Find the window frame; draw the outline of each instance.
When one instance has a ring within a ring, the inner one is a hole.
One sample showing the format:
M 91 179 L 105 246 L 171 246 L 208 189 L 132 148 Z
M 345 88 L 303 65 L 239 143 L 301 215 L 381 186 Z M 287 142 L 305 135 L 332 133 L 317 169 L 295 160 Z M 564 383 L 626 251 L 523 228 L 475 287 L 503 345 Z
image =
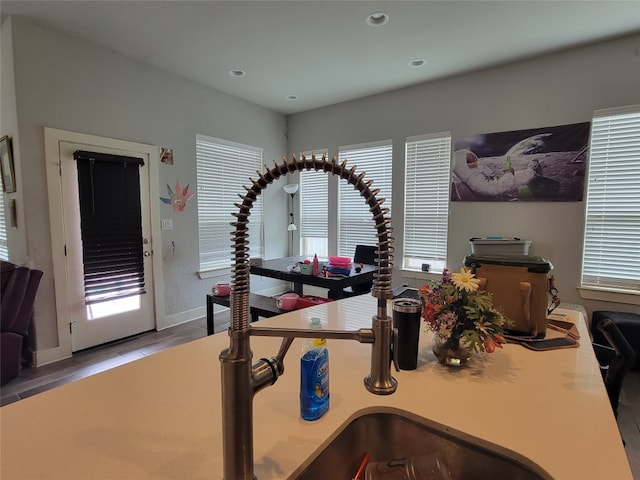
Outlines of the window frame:
M 3 195 L 3 197 L 0 201 L 0 260 L 8 261 L 9 259 L 8 241 L 7 228 L 6 215 L 7 209 L 5 205 L 5 200 L 8 198 Z M 9 202 L 12 202 L 13 200 L 9 198 Z
M 640 276 L 637 262 L 640 255 L 637 237 L 640 233 L 640 199 L 636 196 L 640 185 L 640 165 L 636 164 L 640 152 L 640 104 L 631 106 L 594 111 L 589 146 L 589 162 L 586 181 L 583 245 L 579 293 L 584 298 L 640 305 Z
M 377 245 L 377 240 L 375 228 L 369 208 L 359 193 L 352 185 L 340 180 L 338 188 L 337 245 L 337 255 L 352 258 L 355 252 L 355 246 L 359 244 L 366 245 Z M 392 210 L 393 154 L 393 139 L 384 140 L 338 147 L 338 157 L 341 164 L 345 159 L 349 168 L 357 166 L 356 174 L 366 172 L 366 179 L 374 180 L 372 190 L 381 189 L 377 195 L 378 199 L 385 198 L 382 208 Z M 380 159 L 387 163 L 380 165 Z M 368 228 L 371 235 L 366 234 Z
M 312 256 L 316 254 L 321 258 L 328 258 L 329 224 L 329 173 L 312 170 L 301 170 L 299 174 L 299 238 L 300 256 Z M 310 158 L 314 153 L 317 158 L 321 158 L 323 154 L 328 158 L 328 148 L 302 152 L 304 156 Z M 312 184 L 307 183 L 313 178 Z M 324 198 L 321 196 L 324 191 Z
M 200 134 L 196 134 L 196 161 L 198 220 L 198 247 L 199 273 L 203 278 L 221 271 L 228 271 L 233 264 L 231 239 L 234 205 L 239 201 L 238 195 L 244 192 L 243 185 L 250 185 L 248 172 L 263 170 L 263 148 Z M 249 227 L 249 255 L 253 257 L 262 257 L 264 251 L 263 216 L 263 195 L 259 195 L 252 208 Z
M 440 272 L 446 267 L 448 246 L 448 223 L 450 204 L 452 136 L 450 131 L 405 137 L 403 247 L 402 270 L 411 271 L 423 271 L 423 264 L 429 265 L 428 272 Z M 429 150 L 420 155 L 419 148 Z M 431 162 L 426 165 L 419 165 L 419 162 Z

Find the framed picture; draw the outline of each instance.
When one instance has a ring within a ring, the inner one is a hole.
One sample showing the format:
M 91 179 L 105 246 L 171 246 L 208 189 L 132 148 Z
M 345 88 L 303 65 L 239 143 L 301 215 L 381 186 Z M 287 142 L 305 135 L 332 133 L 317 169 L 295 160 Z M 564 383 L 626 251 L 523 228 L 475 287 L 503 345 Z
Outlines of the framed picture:
M 11 140 L 9 136 L 3 136 L 0 140 L 0 166 L 3 188 L 3 192 L 8 193 L 12 193 L 16 191 L 16 186 L 14 166 L 12 153 Z
M 590 122 L 504 132 L 479 134 L 456 141 L 452 171 L 451 201 L 509 201 L 540 201 L 569 202 L 582 201 L 589 143 Z

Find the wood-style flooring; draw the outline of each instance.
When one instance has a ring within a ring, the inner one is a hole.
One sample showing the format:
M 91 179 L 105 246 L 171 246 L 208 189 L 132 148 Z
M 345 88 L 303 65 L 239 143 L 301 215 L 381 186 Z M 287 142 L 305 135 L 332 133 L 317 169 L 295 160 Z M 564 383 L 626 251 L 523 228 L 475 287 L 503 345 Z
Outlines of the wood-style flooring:
M 98 347 L 75 353 L 72 358 L 41 367 L 22 370 L 19 377 L 1 388 L 1 406 L 6 405 L 53 388 L 138 359 L 165 349 L 206 336 L 206 322 L 204 318 L 156 332 L 149 332 Z M 640 371 L 627 373 L 619 407 L 618 423 L 622 436 L 626 443 L 626 451 L 635 480 L 640 480 Z M 215 331 L 227 329 L 229 318 L 227 313 L 216 314 Z M 586 454 L 598 455 L 598 452 L 590 452 Z
M 0 405 L 3 406 L 53 388 L 118 366 L 175 346 L 203 337 L 207 335 L 206 319 L 202 318 L 160 331 L 149 332 L 74 353 L 71 358 L 37 368 L 30 368 L 22 370 L 17 378 L 2 387 Z M 215 315 L 214 331 L 218 332 L 228 328 L 229 316 L 229 311 Z

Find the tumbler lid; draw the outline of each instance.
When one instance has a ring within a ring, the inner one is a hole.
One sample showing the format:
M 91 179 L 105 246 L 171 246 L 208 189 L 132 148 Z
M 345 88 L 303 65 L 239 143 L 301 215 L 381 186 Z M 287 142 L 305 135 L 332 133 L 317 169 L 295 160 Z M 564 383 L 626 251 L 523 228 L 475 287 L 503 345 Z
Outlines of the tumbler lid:
M 419 313 L 422 309 L 422 303 L 420 299 L 404 298 L 393 299 L 393 311 L 401 313 Z

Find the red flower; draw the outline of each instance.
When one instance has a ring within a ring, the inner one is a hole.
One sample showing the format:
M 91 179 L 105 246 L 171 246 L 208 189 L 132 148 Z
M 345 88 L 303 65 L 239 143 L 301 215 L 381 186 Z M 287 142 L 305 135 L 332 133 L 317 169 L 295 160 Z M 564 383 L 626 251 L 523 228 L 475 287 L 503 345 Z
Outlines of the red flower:
M 426 322 L 432 323 L 434 320 L 436 313 L 437 313 L 435 307 L 431 304 L 427 304 L 423 309 L 423 317 Z
M 504 343 L 504 338 L 500 335 L 496 335 L 495 339 L 491 337 L 487 337 L 484 341 L 483 343 L 485 352 L 489 353 L 493 353 L 494 352 L 496 348 L 502 348 L 502 344 L 500 343 Z M 500 338 L 503 341 L 503 342 L 500 342 Z
M 495 350 L 497 344 L 489 337 L 485 339 L 483 343 L 485 352 L 489 353 L 493 353 Z

